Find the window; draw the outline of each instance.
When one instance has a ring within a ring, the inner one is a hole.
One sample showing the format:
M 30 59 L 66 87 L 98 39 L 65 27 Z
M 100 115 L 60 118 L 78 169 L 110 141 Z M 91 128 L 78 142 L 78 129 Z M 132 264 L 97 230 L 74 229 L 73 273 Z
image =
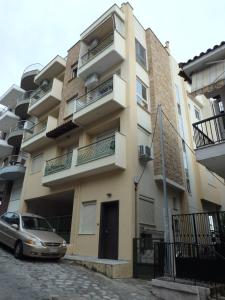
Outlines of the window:
M 195 106 L 194 110 L 195 112 L 195 116 L 197 120 L 200 120 L 200 112 Z
M 146 109 L 148 109 L 147 92 L 147 87 L 143 84 L 141 80 L 137 78 L 136 81 L 136 97 L 137 103 L 138 103 L 143 107 Z
M 147 63 L 146 62 L 146 51 L 144 47 L 136 40 L 135 41 L 136 57 L 136 61 L 142 66 L 146 68 Z
M 11 212 L 4 214 L 1 218 L 8 224 L 10 225 L 15 224 L 19 225 L 19 216 L 15 213 L 9 213 Z
M 189 178 L 186 178 L 186 184 L 188 193 L 191 193 L 191 189 L 190 182 Z
M 154 199 L 151 198 L 146 196 L 140 195 L 139 198 L 139 202 L 140 214 L 139 219 L 140 217 L 140 223 L 143 224 L 149 225 L 153 225 L 155 224 L 155 220 L 154 215 L 155 217 L 154 204 Z
M 177 211 L 178 209 L 178 201 L 177 197 L 173 197 L 173 210 Z
M 186 152 L 186 147 L 185 142 L 182 138 L 182 144 L 183 152 Z
M 72 79 L 77 77 L 78 64 L 76 62 L 75 64 L 71 66 L 71 77 Z
M 42 167 L 43 158 L 43 154 L 42 153 L 37 155 L 33 157 L 32 156 L 31 167 L 31 174 L 41 171 Z
M 220 100 L 218 103 L 220 113 L 224 113 L 224 106 L 222 101 Z
M 95 234 L 96 230 L 96 201 L 87 201 L 89 202 L 84 202 L 81 204 L 80 213 L 80 219 L 79 234 Z

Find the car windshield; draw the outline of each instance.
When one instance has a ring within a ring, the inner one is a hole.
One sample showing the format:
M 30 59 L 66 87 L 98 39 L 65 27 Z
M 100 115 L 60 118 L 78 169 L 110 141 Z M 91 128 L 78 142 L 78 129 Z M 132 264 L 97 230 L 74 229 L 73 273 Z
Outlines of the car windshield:
M 45 219 L 37 217 L 25 216 L 23 216 L 22 219 L 23 228 L 25 229 L 32 230 L 50 231 L 54 231 L 53 230 L 49 223 Z

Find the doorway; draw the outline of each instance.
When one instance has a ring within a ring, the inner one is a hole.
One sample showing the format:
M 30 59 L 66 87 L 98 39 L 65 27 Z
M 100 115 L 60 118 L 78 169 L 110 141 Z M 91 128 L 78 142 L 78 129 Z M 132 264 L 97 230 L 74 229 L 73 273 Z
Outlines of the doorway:
M 100 229 L 99 236 L 99 258 L 109 259 L 113 259 L 117 260 L 118 258 L 118 242 L 119 220 L 119 201 L 111 201 L 109 202 L 105 202 L 101 203 Z

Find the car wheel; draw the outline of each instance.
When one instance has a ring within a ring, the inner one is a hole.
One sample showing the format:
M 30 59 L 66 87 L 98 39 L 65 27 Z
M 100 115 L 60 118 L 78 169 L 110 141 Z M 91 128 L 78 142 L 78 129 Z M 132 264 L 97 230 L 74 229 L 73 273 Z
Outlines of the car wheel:
M 17 259 L 22 259 L 23 257 L 23 245 L 21 241 L 18 241 L 15 246 L 14 251 L 14 257 Z

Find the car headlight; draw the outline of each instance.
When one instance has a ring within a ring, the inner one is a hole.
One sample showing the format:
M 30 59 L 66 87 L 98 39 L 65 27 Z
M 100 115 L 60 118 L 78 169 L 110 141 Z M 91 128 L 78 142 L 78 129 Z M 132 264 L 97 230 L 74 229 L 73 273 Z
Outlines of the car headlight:
M 40 240 L 36 239 L 30 239 L 25 242 L 30 245 L 40 246 L 44 246 L 44 245 Z
M 66 243 L 65 239 L 62 244 L 62 246 L 64 246 L 65 247 L 67 243 Z

